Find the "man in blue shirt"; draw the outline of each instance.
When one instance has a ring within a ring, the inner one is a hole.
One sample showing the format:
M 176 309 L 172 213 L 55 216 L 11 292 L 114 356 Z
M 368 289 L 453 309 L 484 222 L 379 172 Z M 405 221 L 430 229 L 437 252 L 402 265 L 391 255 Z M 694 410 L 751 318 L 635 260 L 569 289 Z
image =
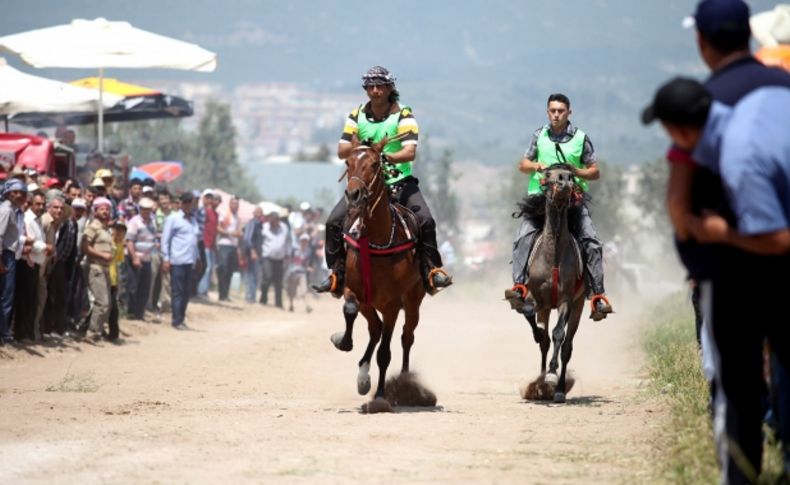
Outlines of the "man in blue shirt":
M 676 145 L 689 152 L 696 164 L 721 178 L 727 205 L 731 210 L 731 220 L 711 212 L 696 213 L 688 207 L 667 204 L 676 233 L 686 235 L 701 243 L 716 243 L 740 249 L 748 258 L 737 257 L 721 262 L 719 273 L 728 277 L 715 277 L 703 299 L 708 303 L 705 316 L 710 319 L 717 350 L 717 392 L 714 403 L 715 419 L 725 427 L 715 426 L 720 461 L 726 483 L 756 482 L 760 470 L 762 447 L 762 342 L 767 339 L 780 363 L 786 368 L 790 363 L 790 330 L 783 319 L 777 317 L 775 304 L 785 298 L 783 285 L 772 284 L 764 279 L 768 271 L 782 276 L 790 270 L 790 138 L 786 135 L 790 122 L 790 88 L 774 86 L 756 89 L 733 107 L 714 101 L 710 92 L 695 80 L 676 78 L 658 89 L 653 102 L 643 113 L 643 122 L 660 121 Z
M 198 250 L 197 237 L 199 230 L 191 211 L 194 197 L 191 192 L 186 192 L 180 196 L 181 204 L 181 209 L 169 215 L 164 225 L 161 243 L 162 259 L 162 272 L 170 272 L 171 278 L 172 326 L 180 331 L 187 328 L 184 322 L 186 310 L 190 294 L 191 274 L 198 258 Z

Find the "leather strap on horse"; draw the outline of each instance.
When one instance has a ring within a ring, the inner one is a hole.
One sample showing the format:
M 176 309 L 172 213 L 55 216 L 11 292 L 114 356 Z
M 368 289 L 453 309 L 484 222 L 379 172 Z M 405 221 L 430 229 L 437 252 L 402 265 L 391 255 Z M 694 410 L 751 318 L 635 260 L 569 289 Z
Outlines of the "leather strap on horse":
M 415 244 L 414 240 L 410 240 L 390 247 L 382 248 L 372 248 L 369 243 L 366 244 L 369 254 L 375 256 L 385 256 L 407 251 L 414 248 Z M 344 234 L 344 239 L 349 246 L 361 251 L 361 248 L 363 239 L 357 240 L 347 234 Z
M 372 292 L 372 283 L 371 266 L 369 241 L 367 236 L 363 236 L 359 241 L 360 270 L 364 293 L 363 300 L 366 305 L 370 305 Z
M 559 267 L 552 267 L 552 279 L 551 302 L 552 308 L 556 308 L 558 300 L 559 274 Z M 584 280 L 581 276 L 576 282 L 575 291 L 578 291 L 583 285 Z M 602 298 L 608 302 L 605 297 L 601 295 L 600 298 Z M 592 299 L 595 300 L 595 297 Z M 516 288 L 514 285 L 514 289 Z

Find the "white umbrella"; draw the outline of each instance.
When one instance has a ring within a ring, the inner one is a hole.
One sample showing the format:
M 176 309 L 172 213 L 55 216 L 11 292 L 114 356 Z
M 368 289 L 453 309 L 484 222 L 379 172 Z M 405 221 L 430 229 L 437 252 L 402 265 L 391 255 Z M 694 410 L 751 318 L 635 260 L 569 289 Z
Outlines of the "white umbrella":
M 95 111 L 99 103 L 99 96 L 96 91 L 53 80 L 24 73 L 8 65 L 5 59 L 0 56 L 0 116 L 7 116 L 22 112 L 52 112 Z M 123 97 L 115 95 L 105 95 L 103 100 L 104 106 L 109 107 L 122 100 Z
M 166 68 L 210 72 L 216 70 L 216 54 L 195 45 L 135 28 L 128 23 L 98 18 L 94 20 L 77 19 L 67 24 L 0 37 L 0 48 L 16 53 L 27 63 L 38 68 L 95 68 L 99 70 L 99 88 L 100 100 L 103 94 L 103 77 L 105 68 Z M 100 151 L 103 143 L 103 110 L 100 105 L 98 125 Z

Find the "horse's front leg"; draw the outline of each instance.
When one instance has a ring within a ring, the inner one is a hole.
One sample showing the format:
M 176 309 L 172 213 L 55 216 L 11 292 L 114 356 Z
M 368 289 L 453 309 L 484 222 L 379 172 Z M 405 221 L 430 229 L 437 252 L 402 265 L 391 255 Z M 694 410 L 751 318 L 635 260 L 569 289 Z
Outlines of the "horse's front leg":
M 567 333 L 562 344 L 561 353 L 562 366 L 558 384 L 555 391 L 554 401 L 558 403 L 564 403 L 566 390 L 566 376 L 568 365 L 572 355 L 573 347 L 573 340 L 578 327 L 584 306 L 584 300 L 583 295 L 578 301 L 573 303 L 574 307 L 570 312 L 567 323 Z
M 359 311 L 359 304 L 356 296 L 350 289 L 345 289 L 344 294 L 345 302 L 343 308 L 343 312 L 346 324 L 345 332 L 338 332 L 332 335 L 330 339 L 337 349 L 346 352 L 353 350 L 353 339 L 352 341 L 354 323 Z
M 548 323 L 550 315 L 550 310 L 542 310 L 538 312 L 538 321 L 533 331 L 535 338 L 539 345 L 541 352 L 541 374 L 544 374 L 546 371 L 548 351 L 549 351 L 551 341 L 550 340 L 548 330 Z
M 558 311 L 558 320 L 552 333 L 552 338 L 554 346 L 548 372 L 545 377 L 545 381 L 552 384 L 558 384 L 559 380 L 557 373 L 558 365 L 558 359 L 559 351 L 563 344 L 566 337 L 565 328 L 568 318 L 568 307 L 567 303 L 562 303 Z
M 369 341 L 364 354 L 362 358 L 359 362 L 359 371 L 357 381 L 359 395 L 364 395 L 369 392 L 371 385 L 369 371 L 373 352 L 381 337 L 383 324 L 374 308 L 370 306 L 363 306 L 361 310 L 368 323 Z
M 379 367 L 379 380 L 375 394 L 375 398 L 380 398 L 384 399 L 385 395 L 385 385 L 387 369 L 391 360 L 391 352 L 390 345 L 398 313 L 400 309 L 400 305 L 393 305 L 383 310 L 383 326 L 381 342 L 377 352 L 377 363 Z
M 409 361 L 411 348 L 414 342 L 414 333 L 419 321 L 420 316 L 419 311 L 421 303 L 425 295 L 425 291 L 422 285 L 414 285 L 414 288 L 404 296 L 403 300 L 405 319 L 402 336 L 403 360 L 401 373 L 408 373 L 410 368 Z

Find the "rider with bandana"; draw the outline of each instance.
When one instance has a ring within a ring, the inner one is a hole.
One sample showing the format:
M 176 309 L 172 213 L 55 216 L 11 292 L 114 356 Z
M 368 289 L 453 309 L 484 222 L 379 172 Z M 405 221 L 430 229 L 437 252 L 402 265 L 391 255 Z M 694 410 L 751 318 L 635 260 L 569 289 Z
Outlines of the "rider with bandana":
M 351 155 L 352 139 L 355 135 L 362 143 L 377 143 L 385 137 L 391 138 L 399 137 L 384 146 L 382 156 L 386 183 L 398 202 L 414 212 L 420 225 L 418 247 L 422 258 L 424 282 L 428 293 L 432 295 L 453 283 L 451 278 L 442 268 L 442 262 L 436 240 L 436 224 L 419 189 L 418 180 L 412 174 L 412 167 L 416 153 L 419 129 L 410 107 L 399 103 L 399 94 L 395 86 L 395 79 L 388 70 L 380 66 L 373 66 L 362 78 L 362 86 L 369 98 L 369 102 L 352 111 L 346 121 L 338 148 L 338 157 L 345 160 Z M 343 292 L 346 249 L 343 242 L 342 224 L 347 211 L 347 204 L 344 197 L 338 203 L 327 218 L 325 252 L 327 265 L 332 271 L 331 276 L 312 288 L 318 292 L 330 291 L 337 297 Z
M 577 183 L 583 192 L 588 192 L 588 181 L 599 179 L 600 174 L 593 147 L 587 135 L 570 123 L 570 102 L 567 96 L 558 93 L 548 96 L 547 111 L 549 123 L 534 132 L 530 145 L 519 165 L 519 171 L 529 175 L 528 197 L 541 194 L 542 170 L 557 163 L 566 163 L 571 166 Z M 604 278 L 602 262 L 602 248 L 586 204 L 582 203 L 581 207 L 569 212 L 570 229 L 581 245 L 593 309 L 590 318 L 596 321 L 606 318 L 607 314 L 614 311 L 604 295 Z M 514 243 L 512 265 L 514 285 L 527 285 L 527 260 L 540 228 L 531 217 L 524 217 Z M 527 315 L 534 314 L 534 301 L 524 296 L 515 286 L 504 293 L 514 309 Z

